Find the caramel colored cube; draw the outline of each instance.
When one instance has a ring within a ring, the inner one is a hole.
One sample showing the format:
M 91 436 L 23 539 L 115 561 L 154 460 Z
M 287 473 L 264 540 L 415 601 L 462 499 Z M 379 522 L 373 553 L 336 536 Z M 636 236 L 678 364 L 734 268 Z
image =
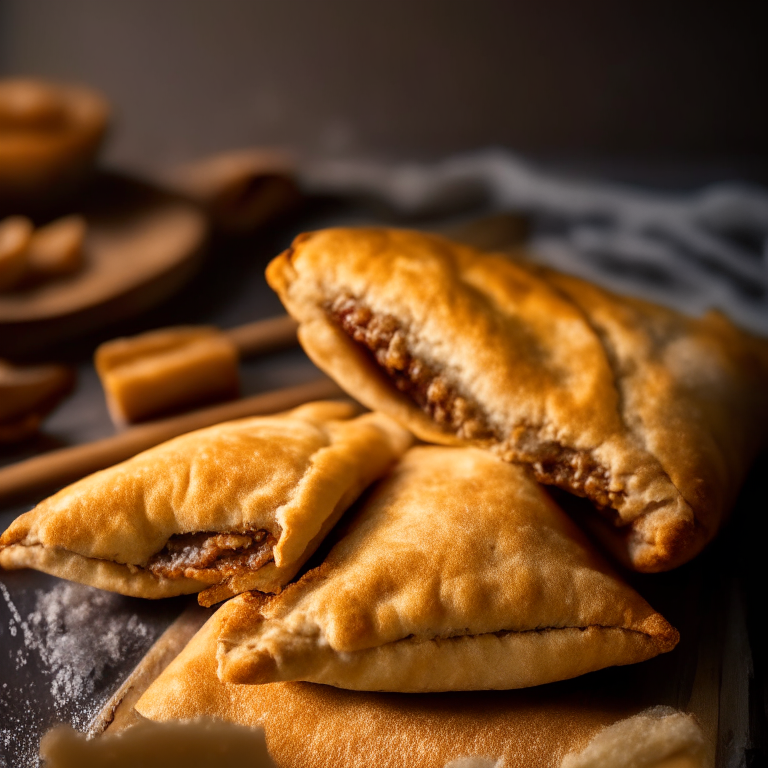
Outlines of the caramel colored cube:
M 135 422 L 206 403 L 237 397 L 239 393 L 238 352 L 233 342 L 222 332 L 210 327 L 175 327 L 146 333 L 135 337 L 117 339 L 101 345 L 96 351 L 95 364 L 104 388 L 111 416 L 116 423 Z

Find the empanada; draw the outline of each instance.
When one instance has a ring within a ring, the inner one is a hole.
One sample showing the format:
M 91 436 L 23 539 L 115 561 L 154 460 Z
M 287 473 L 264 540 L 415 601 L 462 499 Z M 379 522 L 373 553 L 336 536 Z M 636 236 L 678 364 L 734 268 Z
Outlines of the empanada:
M 229 422 L 178 437 L 122 463 L 72 484 L 17 519 L 0 538 L 0 565 L 6 569 L 30 567 L 72 580 L 128 595 L 155 598 L 202 591 L 199 602 L 208 605 L 245 590 L 277 591 L 294 576 L 342 514 L 367 486 L 387 471 L 412 442 L 409 434 L 386 416 L 371 413 L 353 419 L 355 408 L 349 403 L 323 402 L 306 405 L 284 414 Z
M 352 689 L 408 692 L 521 688 L 571 678 L 597 669 L 641 661 L 673 649 L 679 634 L 604 563 L 570 519 L 554 503 L 524 467 L 503 462 L 490 454 L 473 448 L 418 447 L 411 450 L 369 496 L 325 561 L 275 597 L 241 595 L 221 608 L 227 620 L 219 637 L 219 677 L 230 683 L 257 683 L 302 680 Z
M 768 428 L 768 343 L 745 334 L 716 312 L 695 320 L 637 299 L 619 297 L 581 280 L 495 254 L 487 254 L 428 234 L 384 229 L 330 229 L 297 237 L 292 247 L 269 265 L 266 277 L 292 315 L 300 321 L 299 339 L 313 361 L 368 407 L 390 414 L 426 441 L 449 445 L 470 444 L 493 450 L 505 460 L 530 464 L 538 480 L 588 498 L 604 511 L 603 535 L 616 554 L 638 571 L 663 571 L 691 559 L 715 534 L 730 508 Z
M 644 703 L 635 690 L 620 700 L 594 685 L 580 687 L 575 683 L 516 691 L 410 695 L 360 692 L 307 683 L 278 683 L 266 685 L 239 685 L 220 682 L 216 674 L 216 639 L 222 623 L 223 608 L 216 612 L 175 660 L 160 675 L 134 706 L 142 717 L 157 721 L 186 720 L 204 717 L 264 728 L 270 753 L 279 768 L 367 768 L 373 766 L 391 768 L 445 768 L 450 761 L 480 755 L 505 768 L 559 768 L 565 753 L 583 748 L 600 729 L 643 709 Z

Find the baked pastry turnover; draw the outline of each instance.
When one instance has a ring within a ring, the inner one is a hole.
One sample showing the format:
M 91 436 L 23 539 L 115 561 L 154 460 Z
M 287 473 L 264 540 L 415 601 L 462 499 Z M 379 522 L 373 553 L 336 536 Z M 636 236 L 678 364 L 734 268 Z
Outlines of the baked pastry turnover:
M 223 627 L 218 639 L 219 677 L 227 683 L 258 683 L 301 680 L 351 689 L 409 692 L 521 688 L 571 678 L 597 669 L 642 661 L 674 648 L 679 634 L 600 559 L 572 521 L 556 506 L 524 467 L 508 464 L 478 449 L 421 447 L 412 449 L 370 495 L 324 562 L 274 597 L 241 595 L 221 608 Z
M 209 605 L 248 589 L 276 592 L 293 577 L 343 513 L 369 484 L 383 475 L 412 442 L 409 434 L 386 416 L 371 413 L 351 419 L 356 409 L 350 403 L 318 402 L 279 415 L 234 421 L 183 435 L 67 487 L 17 519 L 0 538 L 0 566 L 8 569 L 30 567 L 78 582 L 129 595 L 151 598 L 198 592 L 201 604 Z
M 425 441 L 449 445 L 469 444 L 489 449 L 506 460 L 531 465 L 537 480 L 589 498 L 603 513 L 598 529 L 615 553 L 638 571 L 663 571 L 689 560 L 714 536 L 732 506 L 742 480 L 768 429 L 768 344 L 741 331 L 715 311 L 696 320 L 640 300 L 617 296 L 586 282 L 497 254 L 486 254 L 426 233 L 381 229 L 331 229 L 299 236 L 267 269 L 267 279 L 300 325 L 299 339 L 312 360 L 369 408 L 389 413 Z
M 199 632 L 141 696 L 134 709 L 143 717 L 154 721 L 195 720 L 202 717 L 264 728 L 271 756 L 279 768 L 359 768 L 374 766 L 393 768 L 446 768 L 447 764 L 466 765 L 469 755 L 485 756 L 484 765 L 502 765 L 506 768 L 560 768 L 564 753 L 582 749 L 600 729 L 637 712 L 645 706 L 630 674 L 611 690 L 629 689 L 622 698 L 606 693 L 605 686 L 569 684 L 510 691 L 410 695 L 361 692 L 302 682 L 261 685 L 239 685 L 220 682 L 216 673 L 216 641 L 222 621 L 223 608 L 215 612 Z

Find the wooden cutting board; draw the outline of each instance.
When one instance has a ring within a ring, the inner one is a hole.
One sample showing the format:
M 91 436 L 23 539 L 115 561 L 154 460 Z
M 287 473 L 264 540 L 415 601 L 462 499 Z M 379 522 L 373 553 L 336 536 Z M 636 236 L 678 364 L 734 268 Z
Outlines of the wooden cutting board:
M 180 196 L 143 181 L 114 173 L 103 173 L 94 182 L 78 211 L 87 220 L 85 267 L 78 273 L 22 290 L 0 294 L 0 355 L 23 355 L 79 333 L 137 314 L 165 300 L 193 275 L 200 263 L 208 233 L 208 218 L 196 205 Z

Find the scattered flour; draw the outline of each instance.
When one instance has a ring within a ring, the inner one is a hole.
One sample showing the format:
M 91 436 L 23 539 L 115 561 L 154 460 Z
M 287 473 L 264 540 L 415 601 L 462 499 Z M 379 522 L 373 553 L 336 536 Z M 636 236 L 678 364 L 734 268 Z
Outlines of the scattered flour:
M 9 610 L 8 633 L 22 644 L 1 663 L 11 663 L 18 672 L 29 664 L 36 672 L 27 694 L 32 698 L 19 707 L 19 698 L 26 692 L 4 682 L 0 688 L 0 704 L 13 700 L 15 716 L 4 710 L 0 719 L 0 768 L 5 768 L 12 752 L 23 759 L 23 765 L 37 765 L 37 749 L 41 733 L 40 708 L 45 702 L 50 709 L 49 723 L 67 722 L 80 729 L 85 727 L 93 714 L 94 697 L 107 670 L 141 651 L 151 641 L 150 632 L 136 615 L 126 613 L 120 596 L 65 581 L 48 591 L 36 590 L 33 610 L 24 617 L 17 608 L 6 586 L 0 581 L 0 593 Z
M 119 598 L 112 594 L 68 583 L 58 585 L 49 592 L 38 592 L 36 610 L 29 614 L 27 621 L 33 637 L 32 648 L 38 651 L 51 676 L 50 690 L 56 707 L 89 697 L 94 691 L 94 684 L 102 675 L 105 669 L 121 661 L 127 651 L 132 651 L 147 635 L 147 630 L 135 616 L 114 616 L 110 609 Z

